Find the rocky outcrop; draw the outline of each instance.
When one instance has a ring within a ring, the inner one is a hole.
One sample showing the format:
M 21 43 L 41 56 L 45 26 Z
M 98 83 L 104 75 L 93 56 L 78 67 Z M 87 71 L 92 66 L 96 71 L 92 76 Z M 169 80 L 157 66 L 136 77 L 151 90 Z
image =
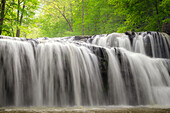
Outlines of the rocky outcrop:
M 129 39 L 131 43 L 132 46 L 133 43 L 133 39 L 135 36 L 135 32 L 133 31 L 126 31 L 125 34 L 128 35 Z
M 162 32 L 164 32 L 168 34 L 169 36 L 170 34 L 170 23 L 168 22 L 167 22 L 163 24 L 162 27 Z M 170 18 L 170 17 L 168 18 L 169 20 Z

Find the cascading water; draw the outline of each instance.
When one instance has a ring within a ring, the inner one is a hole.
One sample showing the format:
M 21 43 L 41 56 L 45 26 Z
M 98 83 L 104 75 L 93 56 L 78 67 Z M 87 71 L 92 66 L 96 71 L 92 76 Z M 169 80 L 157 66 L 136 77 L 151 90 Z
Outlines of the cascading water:
M 15 38 L 7 39 L 11 37 L 1 36 L 0 43 L 0 106 L 82 106 L 119 105 L 151 105 L 155 104 L 164 105 L 170 105 L 170 37 L 166 34 L 154 32 L 140 32 L 142 33 L 137 33 L 133 40 L 129 40 L 129 38 L 126 34 L 115 33 L 107 35 L 98 35 L 88 39 L 87 42 L 80 41 L 74 38 L 76 37 L 55 38 L 51 39 L 47 38 L 29 40 L 22 38 Z
M 136 35 L 133 40 L 133 42 L 130 41 L 128 36 L 122 33 L 114 33 L 107 35 L 98 35 L 93 37 L 92 45 L 93 44 L 94 44 L 106 47 L 121 47 L 127 49 L 127 50 L 135 52 L 144 54 L 152 57 L 165 58 L 170 58 L 170 39 L 169 35 L 163 33 L 155 32 L 143 32 L 139 33 L 136 33 Z

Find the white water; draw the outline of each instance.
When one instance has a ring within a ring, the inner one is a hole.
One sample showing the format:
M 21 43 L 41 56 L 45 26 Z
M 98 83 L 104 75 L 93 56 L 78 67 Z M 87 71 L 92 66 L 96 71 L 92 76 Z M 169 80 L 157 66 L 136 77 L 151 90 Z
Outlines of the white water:
M 160 37 L 144 33 L 134 38 L 133 45 L 131 45 L 127 36 L 123 34 L 114 33 L 107 36 L 105 35 L 94 37 L 92 43 L 93 43 L 101 46 L 98 46 L 78 41 L 74 41 L 74 37 L 70 38 L 52 39 L 43 39 L 29 40 L 14 38 L 8 39 L 8 37 L 2 37 L 6 39 L 0 39 L 0 106 L 83 106 L 119 105 L 152 105 L 156 104 L 163 105 L 170 105 L 170 69 L 169 50 L 170 48 L 169 37 L 160 36 Z M 159 58 L 153 58 L 146 56 L 148 47 L 150 47 L 153 57 L 161 57 Z M 149 37 L 151 43 L 147 43 L 143 40 L 147 37 Z M 160 38 L 160 42 L 156 42 L 154 38 Z M 117 48 L 110 48 L 113 46 Z
M 163 33 L 152 32 L 150 33 L 145 32 L 141 32 L 141 35 L 140 33 L 136 33 L 136 35 L 133 40 L 133 44 L 131 45 L 130 41 L 127 35 L 126 35 L 122 33 L 114 33 L 107 35 L 99 35 L 95 36 L 92 42 L 92 44 L 94 44 L 106 47 L 122 47 L 130 51 L 131 51 L 144 54 L 152 57 L 165 58 L 170 58 L 170 46 L 169 48 L 170 42 L 170 37 L 167 35 Z

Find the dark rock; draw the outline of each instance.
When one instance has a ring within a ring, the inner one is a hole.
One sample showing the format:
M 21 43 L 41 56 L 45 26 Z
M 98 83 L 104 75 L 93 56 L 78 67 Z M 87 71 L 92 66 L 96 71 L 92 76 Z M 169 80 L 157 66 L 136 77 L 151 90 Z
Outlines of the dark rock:
M 86 40 L 92 37 L 93 36 L 75 36 L 74 39 L 75 40 L 88 41 Z
M 135 86 L 135 79 L 133 75 L 129 60 L 128 59 L 126 54 L 122 52 L 118 49 L 114 49 L 116 50 L 115 52 L 119 62 L 121 74 L 126 87 L 126 94 L 128 98 L 128 103 L 131 105 L 136 105 L 138 104 L 137 99 L 137 90 Z
M 44 40 L 48 40 L 48 38 L 46 37 L 44 37 Z
M 150 37 L 147 35 L 143 38 L 144 43 L 145 51 L 148 56 L 153 57 L 152 50 Z M 147 34 L 151 34 L 151 32 L 147 32 Z
M 164 32 L 168 34 L 169 36 L 170 34 L 170 23 L 167 22 L 163 24 L 162 27 L 162 32 Z M 167 18 L 170 19 L 170 17 Z M 165 19 L 167 19 L 166 17 Z
M 126 31 L 125 34 L 128 35 L 129 39 L 131 43 L 132 46 L 133 43 L 133 39 L 135 36 L 135 32 L 133 31 Z
M 170 23 L 164 23 L 162 27 L 162 31 L 168 34 L 169 36 L 170 34 Z
M 151 34 L 151 32 L 149 31 L 147 31 L 147 34 Z

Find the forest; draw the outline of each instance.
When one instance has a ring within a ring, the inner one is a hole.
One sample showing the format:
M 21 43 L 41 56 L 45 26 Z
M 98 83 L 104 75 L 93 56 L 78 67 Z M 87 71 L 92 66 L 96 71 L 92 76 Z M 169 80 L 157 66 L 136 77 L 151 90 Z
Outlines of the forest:
M 170 0 L 1 0 L 0 7 L 0 35 L 15 37 L 35 38 L 42 37 L 60 37 L 78 35 L 87 35 L 106 34 L 114 32 L 124 32 L 128 30 L 139 32 L 137 31 L 165 31 L 163 25 L 169 25 L 170 21 Z

